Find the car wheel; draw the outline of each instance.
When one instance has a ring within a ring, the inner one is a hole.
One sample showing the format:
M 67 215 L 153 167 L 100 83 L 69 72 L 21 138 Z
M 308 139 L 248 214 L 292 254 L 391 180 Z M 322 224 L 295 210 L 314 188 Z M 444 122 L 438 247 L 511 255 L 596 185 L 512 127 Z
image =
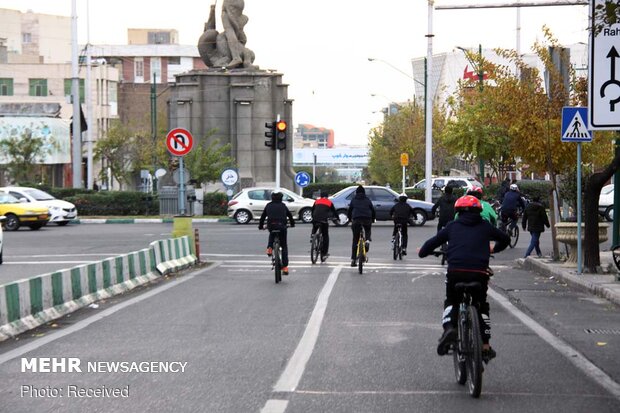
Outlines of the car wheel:
M 236 212 L 234 216 L 235 219 L 238 224 L 247 224 L 251 221 L 252 217 L 251 213 L 249 211 L 241 209 Z
M 418 209 L 414 209 L 413 216 L 410 220 L 411 227 L 412 226 L 422 226 L 426 223 L 427 219 L 426 213 L 422 210 Z
M 337 211 L 337 218 L 334 222 L 336 226 L 340 227 L 343 226 L 347 226 L 349 223 L 349 221 L 346 210 L 342 209 Z
M 3 262 L 3 251 L 0 251 L 0 264 L 4 263 Z
M 304 208 L 304 209 L 300 211 L 300 218 L 303 223 L 311 223 L 313 220 L 312 214 L 312 210 L 309 208 Z
M 60 226 L 64 226 L 68 224 L 70 222 L 68 221 L 60 221 L 62 222 L 57 222 L 57 225 Z
M 614 211 L 613 210 L 614 206 L 612 205 L 611 205 L 606 208 L 604 216 L 605 216 L 605 218 L 608 222 L 612 222 L 613 220 Z
M 4 229 L 8 231 L 15 231 L 20 228 L 20 224 L 19 220 L 16 215 L 12 214 L 8 214 L 7 213 L 6 218 L 4 225 Z

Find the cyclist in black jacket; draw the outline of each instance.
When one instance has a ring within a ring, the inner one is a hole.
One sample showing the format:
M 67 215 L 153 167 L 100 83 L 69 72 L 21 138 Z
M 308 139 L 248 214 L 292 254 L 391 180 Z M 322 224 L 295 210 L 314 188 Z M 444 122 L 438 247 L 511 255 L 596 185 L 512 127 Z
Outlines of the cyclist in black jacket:
M 390 215 L 394 221 L 393 236 L 392 243 L 394 243 L 394 238 L 397 234 L 398 226 L 400 225 L 402 229 L 402 255 L 407 255 L 406 250 L 408 243 L 408 231 L 407 231 L 409 220 L 414 211 L 407 202 L 408 198 L 406 194 L 401 194 L 398 199 L 398 202 L 394 204 L 390 211 Z
M 457 198 L 453 193 L 453 185 L 447 185 L 444 190 L 445 192 L 435 203 L 432 208 L 432 213 L 436 215 L 436 210 L 439 209 L 439 213 L 437 231 L 438 231 L 445 227 L 447 223 L 453 220 L 455 216 L 454 205 L 457 199 Z
M 446 298 L 444 303 L 443 324 L 444 332 L 439 341 L 437 351 L 438 355 L 446 355 L 451 343 L 457 340 L 456 324 L 460 299 L 454 288 L 457 282 L 471 282 L 476 281 L 482 283 L 482 290 L 472 297 L 478 306 L 482 331 L 483 351 L 483 359 L 487 362 L 496 356 L 496 352 L 489 346 L 490 330 L 489 305 L 487 301 L 488 271 L 490 254 L 494 252 L 500 252 L 508 246 L 510 239 L 505 233 L 481 218 L 482 205 L 476 197 L 467 195 L 458 199 L 455 205 L 455 209 L 459 214 L 458 218 L 450 223 L 433 237 L 427 240 L 419 250 L 419 257 L 423 258 L 427 256 L 436 248 L 448 241 L 447 259 L 448 265 L 446 277 Z M 491 249 L 489 241 L 495 241 L 495 245 Z
M 365 190 L 363 186 L 359 185 L 356 190 L 356 193 L 349 206 L 347 214 L 348 218 L 352 221 L 352 227 L 353 235 L 351 261 L 351 268 L 356 266 L 357 244 L 359 241 L 362 225 L 365 231 L 367 243 L 366 244 L 366 251 L 369 251 L 369 243 L 371 240 L 371 225 L 374 221 L 376 216 L 375 210 L 371 200 L 365 195 Z
M 279 230 L 279 236 L 282 249 L 282 273 L 287 276 L 289 272 L 288 263 L 287 226 L 287 218 L 290 222 L 290 226 L 294 227 L 295 223 L 292 215 L 286 205 L 282 202 L 283 196 L 282 192 L 274 190 L 271 195 L 272 201 L 267 204 L 260 218 L 258 226 L 259 230 L 263 230 L 265 221 L 267 218 L 267 228 L 269 231 L 268 246 L 266 252 L 269 257 L 273 252 L 273 243 L 275 236 L 272 230 Z

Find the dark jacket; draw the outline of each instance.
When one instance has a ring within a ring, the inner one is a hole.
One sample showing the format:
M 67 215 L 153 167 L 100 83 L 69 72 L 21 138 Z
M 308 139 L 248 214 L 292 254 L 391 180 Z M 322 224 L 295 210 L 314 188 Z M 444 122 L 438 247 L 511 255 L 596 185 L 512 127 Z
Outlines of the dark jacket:
M 399 201 L 390 209 L 390 215 L 395 222 L 404 222 L 408 221 L 410 217 L 413 213 L 413 210 L 409 204 L 405 201 Z
M 432 213 L 435 214 L 438 207 L 440 212 L 439 215 L 438 224 L 441 226 L 445 226 L 449 222 L 453 220 L 455 216 L 454 205 L 457 199 L 457 197 L 453 194 L 444 194 L 435 203 L 432 208 Z
M 337 213 L 333 204 L 328 198 L 318 198 L 315 202 L 312 208 L 312 216 L 314 222 L 327 222 L 328 219 L 332 217 L 336 217 Z
M 354 197 L 351 201 L 347 214 L 349 220 L 354 220 L 360 218 L 369 218 L 373 220 L 375 219 L 375 210 L 373 205 L 369 198 L 363 193 L 356 193 Z
M 281 230 L 286 229 L 286 220 L 289 219 L 291 228 L 295 226 L 294 220 L 290 211 L 282 201 L 271 201 L 266 206 L 260 218 L 258 228 L 263 229 L 265 220 L 267 217 L 267 230 Z
M 511 180 L 504 180 L 500 185 L 500 186 L 497 193 L 497 197 L 500 203 L 503 201 L 505 194 L 509 191 L 510 181 Z
M 510 239 L 506 234 L 482 218 L 479 213 L 469 212 L 461 212 L 456 220 L 449 223 L 433 237 L 429 239 L 424 243 L 419 252 L 419 257 L 423 258 L 448 241 L 447 258 L 449 271 L 467 270 L 486 271 L 489 265 L 490 250 L 489 241 L 496 241 L 493 252 L 500 252 L 508 246 Z
M 522 220 L 522 226 L 525 231 L 527 225 L 527 230 L 531 232 L 544 232 L 544 227 L 550 228 L 549 220 L 546 211 L 544 207 L 541 203 L 533 201 L 534 202 L 529 203 L 525 209 Z
M 503 213 L 509 214 L 510 213 L 516 212 L 519 208 L 523 209 L 525 208 L 525 204 L 521 196 L 520 192 L 512 190 L 509 190 L 504 196 L 501 207 Z

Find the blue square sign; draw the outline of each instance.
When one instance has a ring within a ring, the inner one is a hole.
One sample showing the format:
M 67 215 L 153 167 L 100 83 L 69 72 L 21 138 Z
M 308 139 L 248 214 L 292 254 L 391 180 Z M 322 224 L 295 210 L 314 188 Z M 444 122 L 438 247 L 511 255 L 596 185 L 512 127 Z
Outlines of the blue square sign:
M 561 142 L 592 142 L 592 131 L 587 129 L 588 109 L 584 107 L 564 107 L 562 110 L 562 129 Z

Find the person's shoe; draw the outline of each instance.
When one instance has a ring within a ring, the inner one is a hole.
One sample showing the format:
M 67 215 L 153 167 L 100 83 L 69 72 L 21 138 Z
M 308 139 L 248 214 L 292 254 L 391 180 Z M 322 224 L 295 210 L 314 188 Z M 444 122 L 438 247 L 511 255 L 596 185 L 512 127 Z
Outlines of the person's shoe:
M 541 254 L 537 254 L 538 259 L 539 258 L 543 258 L 543 255 Z
M 321 262 L 323 262 L 331 255 L 328 253 L 326 254 L 321 256 Z
M 370 241 L 366 241 L 365 244 L 365 248 L 366 252 L 369 252 L 370 245 Z
M 403 257 L 405 255 L 407 255 L 406 249 L 403 249 L 402 252 Z
M 444 331 L 440 339 L 439 338 L 439 343 L 437 349 L 437 354 L 442 356 L 448 353 L 451 344 L 456 341 L 458 335 L 455 327 L 449 324 L 444 327 Z
M 272 256 L 273 251 L 274 250 L 270 247 L 266 249 L 266 253 L 268 256 Z
M 284 267 L 282 269 L 282 274 L 285 275 L 289 275 L 289 270 L 288 266 Z
M 349 266 L 353 267 L 356 267 L 357 265 L 355 258 L 354 260 L 351 260 L 351 265 Z
M 491 360 L 497 356 L 497 354 L 495 350 L 493 348 L 489 347 L 489 349 L 483 349 L 482 352 L 482 359 L 486 365 L 487 364 L 488 364 L 490 360 Z

